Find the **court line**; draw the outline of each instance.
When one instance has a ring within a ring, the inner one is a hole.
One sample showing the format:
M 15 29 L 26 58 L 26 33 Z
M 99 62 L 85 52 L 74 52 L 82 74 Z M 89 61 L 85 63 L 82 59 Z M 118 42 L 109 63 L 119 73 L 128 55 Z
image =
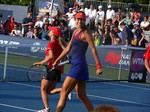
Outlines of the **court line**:
M 144 106 L 146 106 L 150 107 L 150 105 L 148 104 L 136 102 L 125 100 L 118 99 L 114 98 L 106 97 L 98 96 L 87 94 L 87 96 L 93 97 L 101 99 L 103 99 L 107 100 L 105 99 L 110 100 L 121 102 L 133 104 Z
M 128 87 L 138 89 L 148 90 L 149 92 L 150 88 L 139 87 L 135 87 L 139 85 L 137 85 L 133 86 L 121 84 L 112 83 L 108 82 L 103 82 L 101 83 L 106 83 L 107 84 L 120 86 L 124 87 Z M 141 86 L 146 86 L 144 85 L 143 85 Z
M 150 89 L 149 88 L 137 87 L 133 86 L 129 86 L 121 84 L 110 83 L 108 82 L 104 82 L 102 83 L 107 83 L 108 84 L 120 86 L 124 87 L 128 87 L 138 89 L 148 90 L 149 92 Z M 41 87 L 33 85 L 20 83 L 12 82 L 6 82 L 9 83 L 20 85 L 32 87 L 36 88 L 40 88 Z
M 38 110 L 35 110 L 27 108 L 17 106 L 5 104 L 4 103 L 0 103 L 0 106 L 3 106 L 13 108 L 24 110 L 25 110 L 29 111 L 34 112 Z
M 138 87 L 132 86 L 121 84 L 112 83 L 108 82 L 100 82 L 102 83 L 106 83 L 107 84 L 120 86 L 124 87 L 128 87 L 138 89 L 148 90 L 149 92 L 150 88 Z M 9 83 L 21 85 L 32 87 L 39 88 L 41 87 L 37 86 L 26 84 L 13 82 L 6 82 Z M 137 86 L 137 85 L 136 84 L 136 86 Z
M 136 102 L 125 100 L 118 99 L 114 98 L 106 97 L 99 96 L 88 94 L 86 95 L 88 96 L 101 99 L 111 100 L 121 102 L 133 104 L 144 106 L 146 106 L 150 107 L 150 105 L 148 104 Z M 31 87 L 37 88 L 41 88 L 38 86 L 34 86 L 29 84 L 25 84 L 13 82 L 7 82 L 10 83 L 20 85 Z M 76 92 L 73 92 L 71 93 L 76 94 Z M 118 85 L 119 85 L 119 84 L 118 83 Z
M 41 87 L 29 84 L 26 84 L 14 82 L 6 82 L 9 83 L 19 85 L 31 87 L 35 88 L 39 88 Z

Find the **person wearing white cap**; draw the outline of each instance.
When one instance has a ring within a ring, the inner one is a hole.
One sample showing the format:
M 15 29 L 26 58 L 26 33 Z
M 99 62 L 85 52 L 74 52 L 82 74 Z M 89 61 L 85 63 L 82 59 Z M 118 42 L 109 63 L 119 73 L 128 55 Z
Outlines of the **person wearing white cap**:
M 136 47 L 144 47 L 145 49 L 145 38 L 144 40 L 145 37 L 143 31 L 139 26 L 139 24 L 140 23 L 137 22 L 133 23 L 135 31 L 134 34 L 136 36 L 137 40 Z
M 70 21 L 73 17 L 74 13 L 73 12 L 73 8 L 71 7 L 70 6 L 69 10 L 70 11 L 65 14 L 68 16 L 68 21 Z
M 108 10 L 106 12 L 106 20 L 111 19 L 113 20 L 115 17 L 115 12 L 112 8 L 111 5 L 108 5 Z
M 36 18 L 37 20 L 35 23 L 34 27 L 37 27 L 42 28 L 43 27 L 43 23 L 44 23 L 42 18 L 39 14 Z
M 104 18 L 105 14 L 103 10 L 102 11 L 102 6 L 100 6 L 102 5 L 98 6 L 98 11 L 96 15 L 95 23 L 96 27 L 98 23 L 101 23 L 101 26 L 104 27 Z

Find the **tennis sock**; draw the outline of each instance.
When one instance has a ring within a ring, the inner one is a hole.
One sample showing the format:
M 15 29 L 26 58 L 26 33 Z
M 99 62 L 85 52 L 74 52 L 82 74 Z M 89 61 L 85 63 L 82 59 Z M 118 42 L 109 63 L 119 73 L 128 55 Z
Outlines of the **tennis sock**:
M 50 108 L 44 108 L 46 109 L 39 110 L 36 112 L 50 112 Z

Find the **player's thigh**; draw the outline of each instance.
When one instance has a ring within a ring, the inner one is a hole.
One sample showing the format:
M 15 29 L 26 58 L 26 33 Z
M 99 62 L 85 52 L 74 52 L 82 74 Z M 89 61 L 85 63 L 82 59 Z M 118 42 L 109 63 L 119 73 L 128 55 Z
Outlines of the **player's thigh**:
M 41 84 L 41 90 L 47 90 L 50 86 L 50 81 L 45 79 L 42 79 Z
M 65 79 L 62 87 L 62 91 L 67 93 L 71 92 L 74 88 L 77 82 L 77 79 L 70 77 L 66 77 L 66 79 Z

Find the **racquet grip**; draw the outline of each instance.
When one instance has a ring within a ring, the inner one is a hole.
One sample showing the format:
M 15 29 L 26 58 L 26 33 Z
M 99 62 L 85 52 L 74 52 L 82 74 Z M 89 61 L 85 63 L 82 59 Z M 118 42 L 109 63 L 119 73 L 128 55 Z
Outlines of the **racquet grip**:
M 67 60 L 62 62 L 61 62 L 56 66 L 60 66 L 66 64 L 70 62 L 71 61 Z

